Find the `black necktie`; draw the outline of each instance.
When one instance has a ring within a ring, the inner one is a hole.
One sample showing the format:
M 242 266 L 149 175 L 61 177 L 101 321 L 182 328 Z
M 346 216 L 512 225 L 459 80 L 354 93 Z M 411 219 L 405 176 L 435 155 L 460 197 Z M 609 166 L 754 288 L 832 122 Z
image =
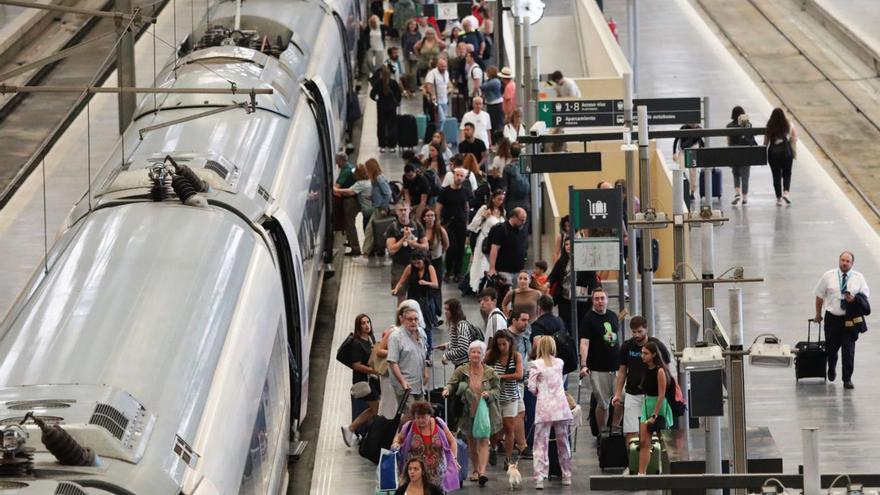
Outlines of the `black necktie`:
M 841 280 L 841 309 L 846 310 L 846 302 L 844 293 L 845 293 L 847 285 L 848 273 L 843 273 Z

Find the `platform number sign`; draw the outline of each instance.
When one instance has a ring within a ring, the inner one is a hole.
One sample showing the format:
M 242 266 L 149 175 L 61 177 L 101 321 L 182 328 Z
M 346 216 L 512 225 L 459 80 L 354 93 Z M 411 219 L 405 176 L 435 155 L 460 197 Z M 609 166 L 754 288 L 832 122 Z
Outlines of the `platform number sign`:
M 571 205 L 572 219 L 572 224 L 575 229 L 585 228 L 589 229 L 600 228 L 598 229 L 620 228 L 622 224 L 622 201 L 620 191 L 616 189 L 574 189 L 572 193 L 573 204 Z
M 600 127 L 619 126 L 624 124 L 623 100 L 547 100 L 538 102 L 538 119 L 544 122 L 549 127 Z M 643 105 L 647 106 L 649 125 L 684 124 L 702 124 L 702 105 L 700 97 L 691 98 L 657 98 L 637 99 L 633 101 L 634 108 Z

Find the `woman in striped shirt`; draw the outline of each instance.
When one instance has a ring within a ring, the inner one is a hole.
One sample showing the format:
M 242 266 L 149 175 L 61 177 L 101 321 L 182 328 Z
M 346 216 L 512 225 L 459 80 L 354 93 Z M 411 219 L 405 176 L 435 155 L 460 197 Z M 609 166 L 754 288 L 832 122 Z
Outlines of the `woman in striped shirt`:
M 499 400 L 502 416 L 505 456 L 505 472 L 512 458 L 515 438 L 521 452 L 526 448 L 524 425 L 525 406 L 520 390 L 519 384 L 523 378 L 523 357 L 519 352 L 513 349 L 511 337 L 505 330 L 498 330 L 492 338 L 485 360 L 485 365 L 493 367 L 495 373 L 500 379 L 500 389 Z

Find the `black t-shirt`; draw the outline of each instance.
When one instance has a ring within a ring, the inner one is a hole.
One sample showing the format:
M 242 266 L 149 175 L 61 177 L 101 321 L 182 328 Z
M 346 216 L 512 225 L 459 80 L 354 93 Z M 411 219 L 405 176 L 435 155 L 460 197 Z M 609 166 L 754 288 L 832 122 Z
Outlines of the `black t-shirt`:
M 392 259 L 393 263 L 403 266 L 409 265 L 412 255 L 415 250 L 411 245 L 403 245 L 397 252 L 392 255 Z M 403 235 L 403 227 L 398 219 L 396 219 L 388 229 L 386 233 L 386 239 L 392 238 L 396 241 L 400 240 Z M 411 242 L 415 242 L 426 236 L 423 228 L 418 222 L 412 222 L 408 225 L 412 230 L 412 236 L 410 239 Z
M 472 194 L 470 188 L 463 186 L 455 190 L 450 186 L 444 187 L 441 191 L 438 197 L 438 203 L 443 205 L 441 221 L 445 224 L 452 222 L 462 222 L 466 223 L 468 219 L 468 204 L 472 199 Z
M 551 313 L 547 313 L 538 317 L 532 324 L 531 338 L 534 339 L 539 336 L 552 336 L 559 331 L 565 331 L 565 324 L 559 317 Z
M 458 151 L 463 155 L 469 153 L 474 155 L 478 162 L 482 161 L 484 154 L 487 150 L 486 144 L 481 139 L 475 138 L 473 143 L 469 143 L 466 139 L 458 144 Z
M 426 177 L 421 174 L 416 174 L 414 178 L 410 180 L 405 175 L 402 182 L 403 188 L 409 193 L 412 205 L 414 206 L 420 204 L 422 195 L 424 194 L 430 196 L 430 186 Z
M 578 328 L 579 339 L 589 339 L 589 346 L 587 360 L 587 367 L 594 371 L 615 371 L 619 369 L 620 346 L 619 322 L 617 314 L 610 310 L 606 310 L 605 314 L 599 314 L 591 309 L 584 316 Z
M 642 360 L 641 355 L 642 345 L 638 345 L 634 339 L 629 339 L 621 346 L 620 355 L 620 364 L 627 365 L 627 373 L 625 390 L 627 394 L 634 395 L 638 395 L 643 393 L 639 387 L 642 382 L 647 367 Z M 665 363 L 670 363 L 670 358 L 669 352 L 664 344 L 660 340 L 650 336 L 647 341 L 655 342 L 658 346 L 662 358 Z
M 509 221 L 506 221 L 498 227 L 493 227 L 489 234 L 491 244 L 499 246 L 495 267 L 496 271 L 502 272 L 515 273 L 524 268 L 528 241 L 528 235 L 526 229 L 521 227 L 517 228 L 510 225 Z
M 358 363 L 367 366 L 368 364 L 372 349 L 372 343 L 357 337 L 353 339 L 353 341 L 349 348 L 350 355 L 350 359 L 353 364 Z M 352 383 L 357 383 L 369 380 L 368 379 L 368 375 L 357 371 L 353 369 Z

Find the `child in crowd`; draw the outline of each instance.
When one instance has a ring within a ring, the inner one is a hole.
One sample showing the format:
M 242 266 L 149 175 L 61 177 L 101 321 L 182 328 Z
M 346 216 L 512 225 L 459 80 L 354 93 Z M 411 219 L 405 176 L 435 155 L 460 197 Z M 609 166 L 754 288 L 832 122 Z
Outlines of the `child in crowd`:
M 540 290 L 544 293 L 548 292 L 547 291 L 548 269 L 548 263 L 544 260 L 537 260 L 534 265 L 533 273 L 533 277 L 537 284 L 541 286 Z

